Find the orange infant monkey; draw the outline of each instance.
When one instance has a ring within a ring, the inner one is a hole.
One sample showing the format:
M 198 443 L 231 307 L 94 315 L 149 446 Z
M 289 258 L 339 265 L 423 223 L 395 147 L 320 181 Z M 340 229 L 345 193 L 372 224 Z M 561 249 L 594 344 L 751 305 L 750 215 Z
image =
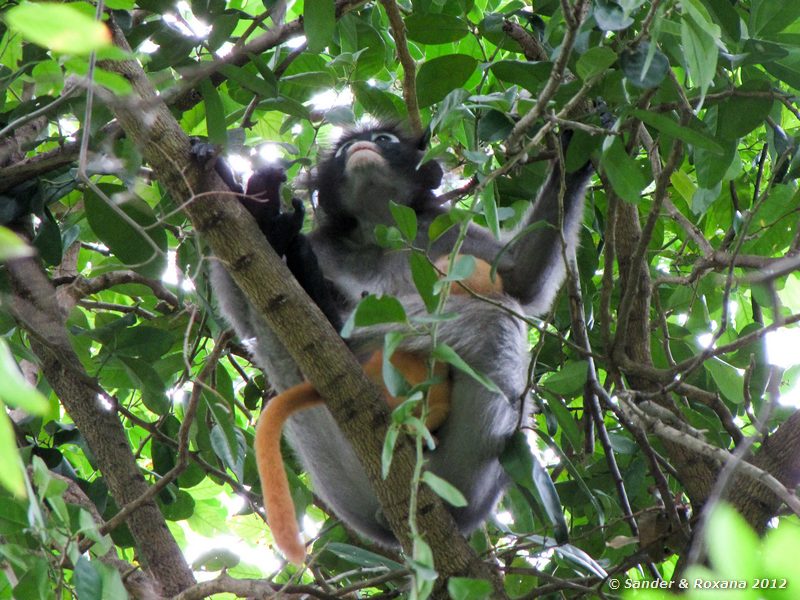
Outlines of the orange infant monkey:
M 306 551 L 300 535 L 280 448 L 281 433 L 284 423 L 293 413 L 315 406 L 324 404 L 324 400 L 310 382 L 304 382 L 286 390 L 270 400 L 261 415 L 256 428 L 254 445 L 267 519 L 276 545 L 292 563 L 300 565 L 305 561 Z M 428 389 L 428 412 L 425 424 L 430 431 L 434 431 L 446 420 L 450 407 L 450 383 L 447 377 L 447 367 L 443 364 L 437 364 L 433 374 L 443 380 Z M 467 289 L 485 296 L 502 292 L 502 283 L 499 275 L 492 279 L 490 265 L 483 260 L 475 259 L 475 267 L 471 275 L 451 290 L 456 294 L 465 294 Z M 394 366 L 412 386 L 425 381 L 429 374 L 425 357 L 405 351 L 395 351 L 390 360 Z M 397 407 L 405 399 L 393 397 L 383 385 L 382 369 L 383 351 L 375 351 L 363 366 L 364 371 L 373 382 L 382 386 L 389 409 Z M 447 257 L 443 257 L 435 263 L 442 272 L 447 270 Z

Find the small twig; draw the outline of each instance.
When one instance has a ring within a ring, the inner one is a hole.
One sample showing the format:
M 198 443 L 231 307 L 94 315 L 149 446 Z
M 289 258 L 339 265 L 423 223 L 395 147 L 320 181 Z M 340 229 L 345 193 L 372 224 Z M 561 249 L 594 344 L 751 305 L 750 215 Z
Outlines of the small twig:
M 416 93 L 416 65 L 408 50 L 405 27 L 400 10 L 395 0 L 380 0 L 387 14 L 394 39 L 398 58 L 403 68 L 403 95 L 407 109 L 410 126 L 414 134 L 418 136 L 422 134 L 423 130 Z
M 525 58 L 530 61 L 541 62 L 549 60 L 547 53 L 541 43 L 520 25 L 507 19 L 503 22 L 503 32 L 519 44 L 523 51 Z
M 224 339 L 228 334 L 224 332 L 217 341 L 203 368 L 196 378 L 189 403 L 187 407 L 179 432 L 177 459 L 175 466 L 138 498 L 122 507 L 119 512 L 106 522 L 99 530 L 104 534 L 110 532 L 125 521 L 131 513 L 152 499 L 181 474 L 188 465 L 188 446 L 189 430 L 193 422 L 202 389 L 205 388 L 205 381 L 215 369 L 225 346 Z
M 576 19 L 572 20 L 567 19 L 567 28 L 561 46 L 561 51 L 553 66 L 551 73 L 533 108 L 517 122 L 506 140 L 507 148 L 512 152 L 519 150 L 523 137 L 544 112 L 545 108 L 561 85 L 573 45 L 574 45 L 580 23 Z M 581 13 L 584 0 L 579 0 L 576 5 L 575 15 Z
M 76 91 L 81 88 L 77 84 L 73 82 L 73 84 L 63 91 L 58 98 L 42 107 L 29 113 L 23 115 L 9 123 L 6 127 L 0 129 L 0 138 L 2 138 L 19 127 L 33 120 L 42 115 L 46 115 L 61 105 L 70 100 Z

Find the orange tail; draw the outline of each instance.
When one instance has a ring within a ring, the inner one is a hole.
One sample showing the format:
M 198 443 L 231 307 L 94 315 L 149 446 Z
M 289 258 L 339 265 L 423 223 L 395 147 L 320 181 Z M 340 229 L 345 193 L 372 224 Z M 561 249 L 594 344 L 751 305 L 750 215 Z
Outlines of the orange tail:
M 260 417 L 256 428 L 254 444 L 267 519 L 276 545 L 291 562 L 297 565 L 302 565 L 306 555 L 305 546 L 301 539 L 280 449 L 281 431 L 285 422 L 293 413 L 323 403 L 322 398 L 309 382 L 304 382 L 287 390 L 270 400 Z
M 256 427 L 254 444 L 266 515 L 275 543 L 282 553 L 294 564 L 301 565 L 305 561 L 306 551 L 300 535 L 280 448 L 281 433 L 285 421 L 294 413 L 323 403 L 323 399 L 309 382 L 303 382 L 272 398 L 262 412 Z M 433 431 L 446 417 L 450 407 L 450 385 L 445 381 L 431 388 L 429 395 L 429 414 L 427 425 Z M 426 362 L 416 354 L 398 351 L 392 355 L 392 362 L 413 385 L 424 380 L 428 374 Z M 382 351 L 376 351 L 364 365 L 365 372 L 378 384 L 382 384 Z M 400 404 L 400 399 L 392 398 L 384 388 L 385 397 L 391 409 Z M 436 375 L 445 376 L 447 371 L 446 365 L 437 365 Z

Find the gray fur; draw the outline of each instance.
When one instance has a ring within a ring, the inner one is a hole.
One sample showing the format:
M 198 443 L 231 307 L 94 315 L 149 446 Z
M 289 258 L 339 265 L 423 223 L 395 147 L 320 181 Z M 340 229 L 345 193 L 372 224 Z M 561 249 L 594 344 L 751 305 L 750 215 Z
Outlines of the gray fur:
M 504 310 L 465 295 L 451 296 L 447 309 L 459 316 L 440 325 L 439 340 L 453 347 L 467 363 L 493 380 L 503 393 L 492 393 L 464 373 L 453 369 L 452 408 L 444 425 L 436 432 L 440 444 L 428 456 L 428 468 L 458 488 L 468 500 L 468 507 L 450 510 L 465 535 L 479 526 L 495 506 L 506 481 L 498 457 L 516 426 L 526 377 L 527 331 L 523 324 Z M 355 215 L 358 225 L 345 233 L 324 225 L 332 215 L 318 214 L 318 226 L 308 236 L 327 280 L 332 281 L 342 299 L 342 316 L 346 317 L 365 293 L 397 295 L 411 317 L 427 315 L 411 281 L 406 252 L 381 249 L 372 240 L 375 225 L 386 222 L 388 200 L 411 204 L 402 190 L 413 187 L 398 174 L 384 173 L 377 177 L 367 169 L 354 170 L 344 187 L 352 194 L 341 201 L 344 207 L 364 209 Z M 396 547 L 396 539 L 385 523 L 367 478 L 352 449 L 324 406 L 294 414 L 287 425 L 288 440 L 311 477 L 316 493 L 335 514 L 360 533 L 380 543 Z M 539 315 L 548 310 L 565 276 L 559 232 L 552 226 L 535 228 L 504 254 L 498 266 L 506 292 L 500 302 L 513 311 Z M 213 265 L 211 277 L 221 310 L 243 340 L 250 343 L 255 359 L 279 392 L 302 380 L 291 358 L 260 316 L 256 315 L 225 271 L 218 265 Z M 564 230 L 568 256 L 574 252 L 582 219 L 585 191 L 590 173 L 589 168 L 568 176 L 564 204 Z M 532 207 L 525 225 L 542 220 L 558 224 L 560 172 L 556 167 Z M 432 260 L 447 254 L 454 246 L 456 231 L 448 231 L 431 246 L 426 237 L 428 225 L 442 210 L 433 206 L 418 211 L 419 233 L 417 247 L 428 248 Z M 505 246 L 480 227 L 471 227 L 461 251 L 492 263 Z M 349 343 L 358 356 L 365 356 L 382 345 L 383 336 L 392 326 L 357 329 Z M 409 350 L 429 350 L 431 341 L 423 336 L 408 336 L 403 347 Z

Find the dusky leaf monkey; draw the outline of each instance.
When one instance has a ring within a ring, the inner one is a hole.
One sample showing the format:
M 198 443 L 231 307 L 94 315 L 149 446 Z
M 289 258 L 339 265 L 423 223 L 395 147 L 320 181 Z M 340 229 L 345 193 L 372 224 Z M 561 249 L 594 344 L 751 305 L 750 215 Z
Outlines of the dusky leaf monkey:
M 592 173 L 590 164 L 564 174 L 558 159 L 553 161 L 551 173 L 537 194 L 516 236 L 498 240 L 486 229 L 470 223 L 459 252 L 476 258 L 477 267 L 470 283 L 495 295 L 493 304 L 460 292 L 449 297 L 445 310 L 456 316 L 439 324 L 438 339 L 452 347 L 474 369 L 497 384 L 495 390 L 477 383 L 470 374 L 451 368 L 445 381 L 429 391 L 446 397 L 446 417 L 436 430 L 438 445 L 427 454 L 427 468 L 456 487 L 468 501 L 465 507 L 448 507 L 462 533 L 468 533 L 485 521 L 507 483 L 498 457 L 516 427 L 526 375 L 527 328 L 513 313 L 541 315 L 549 309 L 566 273 L 563 256 L 573 256 L 583 215 L 586 187 Z M 401 300 L 410 319 L 427 316 L 427 309 L 414 288 L 407 252 L 381 247 L 374 238 L 376 225 L 391 225 L 390 200 L 415 210 L 419 227 L 414 247 L 425 249 L 430 260 L 441 263 L 458 241 L 455 227 L 430 240 L 428 226 L 448 209 L 441 207 L 433 191 L 441 184 L 442 169 L 435 161 L 421 162 L 428 136 L 410 137 L 400 126 L 385 124 L 347 132 L 318 165 L 312 186 L 318 203 L 314 229 L 306 236 L 301 234 L 302 203 L 294 201 L 294 213 L 280 212 L 277 193 L 284 173 L 266 170 L 250 181 L 242 201 L 288 266 L 335 327 L 339 327 L 365 294 L 392 295 Z M 221 264 L 212 262 L 211 280 L 223 314 L 241 338 L 249 343 L 256 363 L 264 369 L 282 399 L 260 419 L 257 447 L 267 438 L 273 450 L 263 451 L 259 463 L 263 476 L 272 481 L 285 475 L 274 450 L 283 418 L 287 418 L 287 439 L 311 477 L 315 491 L 334 513 L 357 532 L 385 546 L 397 546 L 357 456 L 310 384 L 295 385 L 303 379 L 292 359 L 261 316 L 253 309 Z M 274 504 L 280 513 L 290 513 L 272 525 L 273 533 L 295 563 L 303 560 L 291 499 L 286 507 L 288 488 L 274 492 L 264 486 L 267 505 Z M 383 360 L 379 353 L 386 332 L 402 330 L 403 324 L 380 325 L 355 329 L 347 343 L 368 371 Z M 422 365 L 430 350 L 430 337 L 406 336 L 394 356 L 407 364 Z M 416 381 L 411 366 L 399 369 L 412 384 Z M 488 278 L 489 265 L 496 267 L 497 279 Z

